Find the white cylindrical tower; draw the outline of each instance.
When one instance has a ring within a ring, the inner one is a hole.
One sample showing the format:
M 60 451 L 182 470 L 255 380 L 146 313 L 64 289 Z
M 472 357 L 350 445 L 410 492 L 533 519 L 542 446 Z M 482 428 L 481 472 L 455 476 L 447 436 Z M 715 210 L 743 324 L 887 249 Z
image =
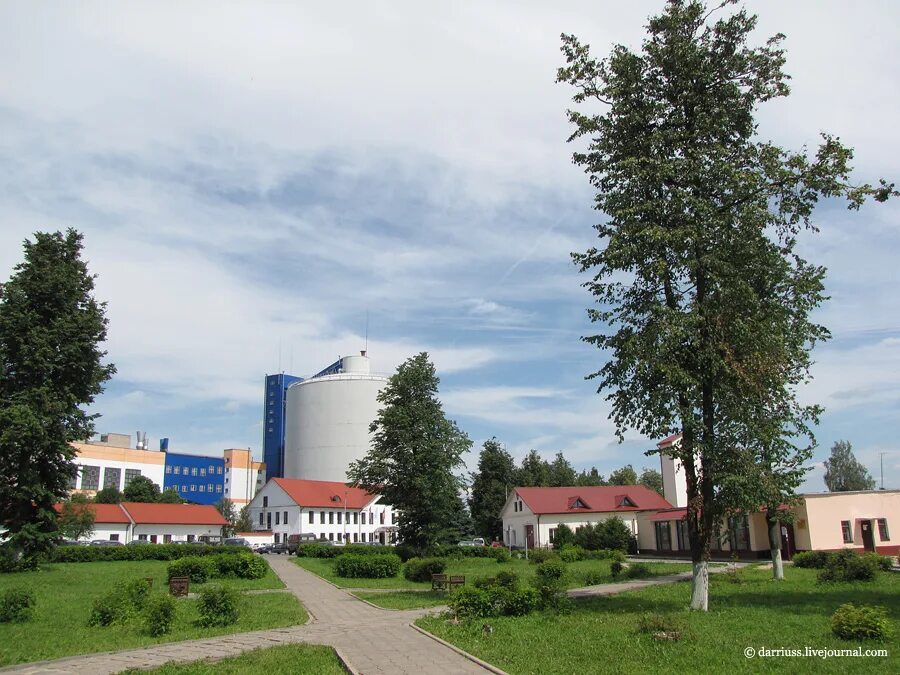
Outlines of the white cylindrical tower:
M 284 477 L 347 482 L 346 472 L 350 463 L 365 456 L 369 449 L 371 438 L 369 427 L 376 417 L 380 406 L 375 398 L 388 381 L 384 376 L 371 374 L 369 359 L 364 355 L 343 357 L 341 361 L 341 372 L 312 378 L 291 385 L 287 393 L 285 431 Z

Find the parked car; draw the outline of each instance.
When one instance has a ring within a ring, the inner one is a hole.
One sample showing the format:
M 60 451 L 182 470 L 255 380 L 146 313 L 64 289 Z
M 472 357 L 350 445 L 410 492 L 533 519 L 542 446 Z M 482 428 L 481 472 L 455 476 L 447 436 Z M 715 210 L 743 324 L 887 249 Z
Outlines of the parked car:
M 228 538 L 223 541 L 223 545 L 238 546 L 242 546 L 250 548 L 250 543 L 244 538 L 240 537 L 238 538 Z
M 90 544 L 92 546 L 121 546 L 125 545 L 122 542 L 109 540 L 102 540 L 98 539 L 96 540 L 92 540 Z

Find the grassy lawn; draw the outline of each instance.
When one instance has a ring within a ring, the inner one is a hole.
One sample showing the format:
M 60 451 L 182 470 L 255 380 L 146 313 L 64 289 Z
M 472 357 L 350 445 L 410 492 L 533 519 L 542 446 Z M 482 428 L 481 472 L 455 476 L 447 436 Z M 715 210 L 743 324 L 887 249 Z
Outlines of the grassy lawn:
M 429 591 L 407 591 L 373 592 L 356 591 L 353 595 L 380 607 L 388 609 L 412 609 L 438 606 L 446 604 L 446 593 Z
M 255 675 L 262 672 L 275 673 L 290 673 L 298 675 L 345 675 L 344 669 L 330 647 L 307 645 L 290 645 L 253 650 L 236 657 L 214 661 L 204 660 L 181 664 L 170 664 L 150 670 L 125 670 L 122 675 Z
M 744 583 L 732 583 L 721 575 L 711 576 L 710 613 L 689 613 L 690 584 L 682 583 L 655 587 L 619 595 L 576 602 L 570 614 L 559 615 L 535 613 L 524 617 L 482 619 L 454 626 L 437 616 L 420 619 L 417 624 L 444 639 L 514 675 L 530 673 L 567 673 L 612 670 L 621 673 L 669 672 L 793 673 L 798 672 L 858 673 L 900 673 L 900 574 L 884 573 L 873 583 L 818 585 L 815 580 L 816 570 L 788 569 L 785 583 L 771 581 L 771 570 L 747 569 L 738 573 Z M 840 605 L 849 601 L 885 606 L 892 618 L 895 634 L 890 642 L 861 644 L 841 640 L 830 634 L 830 614 Z M 795 657 L 745 658 L 745 647 L 773 649 L 806 649 L 887 648 L 889 657 Z M 685 628 L 685 638 L 676 642 L 660 642 L 636 630 L 640 616 L 659 613 L 670 615 Z M 485 637 L 482 625 L 490 622 L 494 631 Z
M 241 597 L 240 620 L 232 626 L 216 628 L 200 628 L 192 625 L 197 616 L 196 601 L 192 599 L 179 599 L 176 621 L 170 634 L 156 639 L 144 634 L 140 620 L 107 627 L 89 627 L 87 623 L 92 601 L 110 590 L 115 583 L 135 578 L 154 577 L 153 592 L 165 592 L 167 563 L 163 561 L 118 561 L 112 562 L 46 564 L 37 572 L 0 575 L 0 592 L 12 587 L 23 587 L 33 591 L 37 600 L 33 617 L 29 622 L 0 624 L 0 666 L 99 651 L 117 650 L 165 642 L 294 625 L 306 621 L 307 613 L 292 594 L 276 593 Z M 273 580 L 234 580 L 223 581 L 238 588 L 258 587 L 251 584 L 262 582 L 274 585 Z M 200 587 L 192 585 L 192 591 Z
M 415 582 L 405 579 L 401 574 L 396 577 L 385 579 L 350 579 L 337 576 L 334 572 L 334 559 L 300 558 L 294 557 L 293 562 L 343 588 L 414 589 L 430 589 L 430 582 Z M 477 577 L 491 577 L 503 570 L 511 570 L 517 572 L 523 580 L 527 581 L 534 576 L 536 565 L 524 560 L 515 559 L 507 563 L 498 563 L 494 559 L 480 558 L 465 558 L 458 560 L 449 560 L 446 574 L 465 575 L 469 584 Z M 568 587 L 573 588 L 587 585 L 585 575 L 589 572 L 596 576 L 591 583 L 612 583 L 626 580 L 613 578 L 610 572 L 610 560 L 586 560 L 567 564 L 569 572 Z M 652 576 L 672 574 L 691 570 L 690 564 L 682 563 L 646 563 L 650 570 Z

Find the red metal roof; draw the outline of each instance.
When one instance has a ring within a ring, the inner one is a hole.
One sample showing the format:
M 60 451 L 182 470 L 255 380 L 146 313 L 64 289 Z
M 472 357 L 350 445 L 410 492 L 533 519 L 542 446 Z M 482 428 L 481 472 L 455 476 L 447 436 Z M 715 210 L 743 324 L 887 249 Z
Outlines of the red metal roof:
M 650 517 L 650 521 L 685 520 L 687 513 L 687 509 L 683 507 L 681 508 L 677 508 L 665 510 L 659 512 Z
M 124 502 L 121 505 L 136 524 L 196 525 L 228 525 L 227 521 L 213 506 L 201 505 Z
M 538 487 L 518 487 L 514 489 L 533 513 L 539 514 L 625 512 L 648 510 L 671 509 L 672 505 L 656 492 L 640 485 L 633 486 L 565 487 L 542 488 Z M 570 508 L 575 505 L 577 499 L 587 508 Z M 625 497 L 635 506 L 622 506 Z
M 657 444 L 659 448 L 669 447 L 682 437 L 682 433 L 680 432 L 669 436 L 664 439 Z
M 346 508 L 355 509 L 360 509 L 366 506 L 376 497 L 361 488 L 352 487 L 340 482 L 322 481 L 299 479 L 273 478 L 273 482 L 283 489 L 298 506 L 307 507 L 330 508 L 341 508 L 345 506 L 344 500 L 346 497 Z
M 130 524 L 130 520 L 127 515 L 121 508 L 119 504 L 88 503 L 87 505 L 94 513 L 95 519 L 95 523 L 119 523 Z M 56 504 L 55 509 L 61 513 L 62 504 Z

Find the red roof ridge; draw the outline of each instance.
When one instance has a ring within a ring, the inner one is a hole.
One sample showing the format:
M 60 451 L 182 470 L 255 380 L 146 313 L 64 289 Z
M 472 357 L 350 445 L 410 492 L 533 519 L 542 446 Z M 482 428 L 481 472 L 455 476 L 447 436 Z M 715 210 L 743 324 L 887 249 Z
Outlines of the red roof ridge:
M 634 485 L 620 486 L 576 486 L 554 487 L 515 487 L 514 491 L 534 514 L 564 513 L 571 512 L 576 500 L 580 500 L 586 508 L 578 508 L 578 512 L 591 513 L 644 511 L 657 511 L 661 509 L 669 509 L 673 506 L 659 494 L 643 485 Z

